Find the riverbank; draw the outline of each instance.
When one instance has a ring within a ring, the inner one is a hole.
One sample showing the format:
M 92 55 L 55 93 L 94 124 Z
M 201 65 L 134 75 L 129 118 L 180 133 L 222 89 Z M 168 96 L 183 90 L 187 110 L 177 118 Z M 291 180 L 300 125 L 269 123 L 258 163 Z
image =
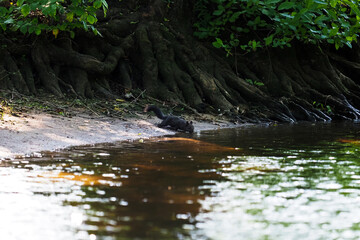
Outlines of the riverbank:
M 138 115 L 137 118 L 131 118 L 126 120 L 121 120 L 116 118 L 99 116 L 93 116 L 89 114 L 81 114 L 71 117 L 64 117 L 60 115 L 54 115 L 39 112 L 41 113 L 24 113 L 16 116 L 5 114 L 0 122 L 0 159 L 5 159 L 24 158 L 28 156 L 41 156 L 41 151 L 54 151 L 72 146 L 87 145 L 92 144 L 130 140 L 136 140 L 159 136 L 176 134 L 175 132 L 159 128 L 154 125 L 160 121 L 155 118 L 147 118 L 148 115 Z M 224 121 L 220 122 L 210 121 L 194 121 L 195 133 L 196 134 L 203 130 L 208 130 L 235 126 L 234 124 Z

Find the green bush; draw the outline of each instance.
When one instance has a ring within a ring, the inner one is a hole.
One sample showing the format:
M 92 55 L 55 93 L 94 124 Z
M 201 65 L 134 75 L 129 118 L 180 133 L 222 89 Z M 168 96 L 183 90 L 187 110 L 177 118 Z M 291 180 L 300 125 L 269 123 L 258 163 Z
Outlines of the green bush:
M 326 42 L 334 45 L 336 49 L 345 46 L 351 47 L 352 41 L 357 41 L 360 25 L 359 0 L 251 0 L 198 0 L 195 5 L 195 11 L 197 15 L 197 21 L 194 25 L 196 29 L 195 35 L 201 39 L 208 38 L 214 38 L 213 45 L 217 48 L 224 48 L 230 55 L 234 48 L 240 48 L 245 51 L 252 51 L 259 48 L 270 47 L 282 47 L 291 46 L 292 41 L 296 39 L 302 42 L 316 44 Z
M 85 29 L 86 31 L 91 30 L 96 34 L 100 34 L 93 25 L 97 22 L 96 11 L 101 9 L 106 13 L 108 6 L 106 0 L 19 0 L 17 1 L 2 1 L 0 8 L 0 31 L 19 31 L 24 34 L 34 34 L 39 35 L 44 32 L 51 32 L 56 38 L 60 31 L 68 31 L 73 38 L 74 35 L 74 29 L 79 28 Z

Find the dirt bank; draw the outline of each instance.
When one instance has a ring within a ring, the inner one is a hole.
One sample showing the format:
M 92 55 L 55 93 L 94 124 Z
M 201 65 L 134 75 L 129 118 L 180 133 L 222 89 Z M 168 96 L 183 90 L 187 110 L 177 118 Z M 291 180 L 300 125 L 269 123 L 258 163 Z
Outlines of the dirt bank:
M 41 151 L 51 151 L 61 149 L 72 146 L 139 139 L 171 134 L 174 134 L 174 132 L 156 127 L 154 124 L 160 121 L 154 118 L 148 119 L 145 115 L 138 118 L 125 121 L 114 118 L 104 117 L 99 116 L 95 117 L 84 114 L 69 118 L 60 116 L 41 113 L 27 113 L 17 117 L 9 115 L 4 115 L 3 119 L 0 123 L 0 159 L 5 159 L 22 158 L 28 156 L 39 156 Z M 195 129 L 195 134 L 202 130 L 216 129 L 220 127 L 233 127 L 234 125 L 225 122 L 219 123 L 194 121 Z

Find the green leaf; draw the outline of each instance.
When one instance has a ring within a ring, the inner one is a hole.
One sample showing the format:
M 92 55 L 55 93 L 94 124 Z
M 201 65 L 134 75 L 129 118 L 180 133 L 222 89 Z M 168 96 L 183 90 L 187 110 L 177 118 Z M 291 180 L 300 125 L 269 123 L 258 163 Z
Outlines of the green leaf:
M 101 8 L 102 4 L 103 3 L 99 0 L 96 1 L 95 0 L 93 4 L 94 8 L 98 9 Z
M 25 24 L 20 27 L 20 32 L 24 34 L 26 34 L 28 32 L 28 28 L 27 24 Z
M 334 19 L 338 19 L 338 16 L 334 10 L 330 10 L 328 11 L 327 11 L 330 16 Z
M 257 47 L 257 42 L 254 40 L 253 39 L 251 46 L 252 44 L 252 49 L 255 51 Z
M 76 15 L 80 17 L 85 14 L 85 10 L 84 9 L 80 7 L 77 7 L 73 9 L 73 11 Z
M 24 0 L 18 0 L 16 4 L 18 7 L 21 7 L 24 2 Z
M 216 38 L 216 41 L 211 43 L 213 44 L 212 45 L 216 48 L 220 48 L 224 46 L 223 42 L 220 38 Z
M 101 33 L 93 26 L 91 26 L 90 25 L 91 29 L 95 35 L 99 35 L 99 36 L 103 37 Z
M 74 31 L 70 31 L 70 36 L 73 40 L 75 37 L 75 32 Z
M 36 26 L 32 25 L 31 25 L 28 30 L 28 31 L 30 34 L 34 32 L 36 30 Z
M 336 25 L 336 27 L 334 27 L 330 30 L 329 35 L 331 37 L 337 35 L 339 31 L 339 29 Z
M 330 4 L 332 8 L 335 8 L 337 4 L 338 0 L 330 0 Z
M 264 83 L 258 81 L 254 81 L 254 85 L 259 86 L 264 86 Z
M 220 10 L 215 10 L 213 13 L 213 15 L 218 16 L 222 14 L 224 10 L 222 10 L 218 9 Z
M 345 46 L 346 45 L 350 48 L 352 48 L 352 46 L 351 42 L 345 42 Z
M 60 31 L 58 30 L 60 29 L 55 28 L 52 30 L 52 34 L 53 34 L 56 39 Z
M 339 41 L 335 40 L 335 47 L 337 51 L 340 47 L 340 45 Z
M 0 17 L 5 17 L 8 12 L 8 10 L 4 7 L 0 7 Z
M 94 24 L 97 20 L 94 16 L 90 15 L 87 16 L 87 20 L 90 24 Z
M 297 5 L 293 2 L 285 2 L 281 4 L 280 5 L 278 8 L 279 11 L 287 9 L 290 9 L 294 7 L 295 6 Z
M 218 9 L 213 12 L 213 15 L 218 16 L 222 14 L 225 10 L 225 9 L 222 5 L 218 5 Z
M 329 113 L 333 112 L 332 111 L 331 107 L 328 105 L 326 105 L 327 111 Z
M 108 5 L 106 1 L 107 0 L 101 0 L 102 4 L 104 8 L 108 9 Z
M 55 17 L 57 13 L 57 5 L 53 4 L 55 5 L 51 5 L 50 8 L 50 16 Z
M 321 15 L 314 20 L 314 22 L 317 24 L 323 23 L 321 22 L 325 20 L 328 18 L 324 15 Z
M 55 5 L 49 5 L 45 7 L 43 7 L 42 12 L 45 16 L 48 16 L 55 17 L 57 12 L 57 6 Z
M 85 21 L 81 21 L 83 25 L 83 29 L 86 31 L 88 31 L 88 26 L 86 22 Z
M 283 0 L 265 0 L 265 4 L 272 4 L 277 3 Z
M 24 4 L 21 8 L 21 12 L 24 17 L 28 16 L 30 12 L 30 6 L 26 4 Z
M 6 32 L 6 28 L 7 29 L 5 24 L 0 24 L 0 25 L 4 32 L 5 30 Z
M 236 12 L 229 18 L 229 22 L 233 22 L 232 23 L 236 21 L 238 17 L 243 13 L 241 12 Z
M 271 35 L 263 40 L 265 40 L 265 45 L 267 46 L 271 44 L 273 40 L 273 35 Z
M 41 29 L 39 28 L 38 27 L 35 31 L 36 36 L 37 35 L 40 35 L 41 33 Z
M 66 14 L 66 20 L 69 22 L 73 22 L 74 14 L 73 12 L 70 12 Z
M 104 17 L 106 17 L 106 15 L 108 8 L 106 8 L 103 4 L 102 8 L 103 8 Z M 122 14 L 120 11 L 120 16 L 122 16 Z
M 62 25 L 58 25 L 59 30 L 61 31 L 65 31 L 67 26 L 66 24 L 60 24 Z
M 249 79 L 245 79 L 246 82 L 252 85 L 254 84 L 253 80 Z

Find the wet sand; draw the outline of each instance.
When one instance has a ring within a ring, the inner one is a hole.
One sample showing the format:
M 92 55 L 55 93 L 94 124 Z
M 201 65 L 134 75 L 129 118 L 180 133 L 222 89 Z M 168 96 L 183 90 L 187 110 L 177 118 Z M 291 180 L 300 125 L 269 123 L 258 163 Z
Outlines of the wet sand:
M 147 119 L 144 115 L 143 119 L 129 119 L 126 121 L 114 118 L 97 116 L 95 117 L 84 114 L 69 118 L 67 117 L 51 115 L 43 113 L 26 113 L 19 117 L 8 115 L 4 115 L 3 120 L 0 121 L 0 159 L 6 159 L 23 158 L 29 156 L 41 156 L 41 151 L 54 151 L 73 146 L 131 140 L 135 140 L 159 136 L 176 134 L 175 132 L 159 128 L 155 124 L 161 121 L 155 118 Z M 233 124 L 224 122 L 218 123 L 193 121 L 195 128 L 195 134 L 203 130 L 208 130 L 227 127 L 234 127 Z

